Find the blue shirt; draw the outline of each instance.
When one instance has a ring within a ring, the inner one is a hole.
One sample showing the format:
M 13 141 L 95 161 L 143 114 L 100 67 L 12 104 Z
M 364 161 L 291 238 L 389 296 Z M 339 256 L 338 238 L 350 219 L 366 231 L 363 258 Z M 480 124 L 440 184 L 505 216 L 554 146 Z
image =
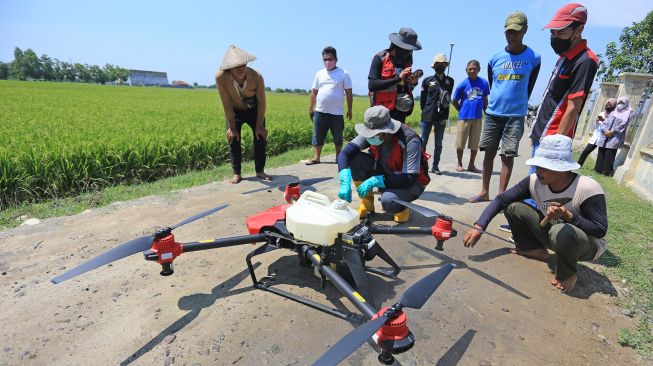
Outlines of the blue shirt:
M 488 73 L 491 80 L 491 92 L 489 96 L 489 101 L 486 113 L 499 116 L 514 117 L 522 117 L 527 115 L 528 107 L 529 92 L 534 84 L 539 71 L 540 61 L 540 55 L 535 52 L 531 48 L 527 47 L 519 54 L 511 54 L 504 49 L 493 56 L 488 63 Z
M 457 87 L 454 94 L 453 99 L 459 102 L 460 108 L 458 119 L 460 120 L 475 119 L 481 119 L 483 111 L 484 97 L 490 93 L 489 89 L 489 85 L 487 81 L 481 77 L 477 77 L 474 81 L 467 78 L 460 83 Z

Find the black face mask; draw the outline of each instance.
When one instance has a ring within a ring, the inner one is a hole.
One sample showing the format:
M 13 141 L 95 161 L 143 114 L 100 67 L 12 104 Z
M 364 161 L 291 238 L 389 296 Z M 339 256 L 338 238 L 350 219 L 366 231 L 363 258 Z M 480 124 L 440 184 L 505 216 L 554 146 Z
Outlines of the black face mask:
M 564 39 L 556 37 L 551 36 L 550 40 L 551 46 L 555 53 L 559 55 L 561 55 L 565 52 L 571 47 L 572 41 L 574 35 L 573 33 L 569 39 Z
M 614 105 L 613 107 L 606 106 L 605 109 L 605 111 L 610 112 L 611 112 L 615 109 Z
M 402 67 L 409 62 L 411 54 L 410 51 L 405 50 L 397 48 L 394 58 L 398 65 L 395 66 Z
M 445 69 L 446 71 L 446 66 L 438 65 L 440 66 L 435 66 L 434 69 L 436 73 L 440 74 L 444 73 Z

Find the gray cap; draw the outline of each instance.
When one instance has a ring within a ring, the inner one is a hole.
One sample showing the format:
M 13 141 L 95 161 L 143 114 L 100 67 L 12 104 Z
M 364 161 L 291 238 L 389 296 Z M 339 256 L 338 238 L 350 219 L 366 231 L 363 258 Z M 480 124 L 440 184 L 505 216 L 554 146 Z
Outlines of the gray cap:
M 390 112 L 385 106 L 377 105 L 379 106 L 374 106 L 367 109 L 364 114 L 364 122 L 355 125 L 355 129 L 358 134 L 364 137 L 373 137 L 380 133 L 389 133 L 393 134 L 397 132 L 401 126 L 401 122 L 395 120 L 390 117 Z

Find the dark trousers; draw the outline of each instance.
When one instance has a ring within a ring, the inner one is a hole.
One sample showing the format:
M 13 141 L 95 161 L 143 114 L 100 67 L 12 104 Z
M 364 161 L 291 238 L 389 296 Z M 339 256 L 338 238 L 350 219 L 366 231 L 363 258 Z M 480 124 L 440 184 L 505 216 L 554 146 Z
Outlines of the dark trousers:
M 545 217 L 542 213 L 529 205 L 522 202 L 516 202 L 509 205 L 504 211 L 512 232 L 516 247 L 521 250 L 550 249 L 556 253 L 556 265 L 555 276 L 558 281 L 566 280 L 577 272 L 576 265 L 578 261 L 588 261 L 593 259 L 596 254 L 596 246 L 588 235 L 578 228 L 568 223 L 549 224 L 544 228 L 540 228 L 540 221 Z
M 614 162 L 616 157 L 617 149 L 613 149 L 601 147 L 599 147 L 596 164 L 594 170 L 599 173 L 608 176 L 612 175 Z
M 422 121 L 421 124 L 422 134 L 421 136 L 424 147 L 426 148 L 431 130 L 432 128 L 434 131 L 434 146 L 433 163 L 433 167 L 439 168 L 439 163 L 442 150 L 442 146 L 443 138 L 446 127 L 446 120 L 438 120 L 440 121 L 428 122 Z
M 422 193 L 424 189 L 421 185 L 416 183 L 410 187 L 401 189 L 395 188 L 389 188 L 383 189 L 380 199 L 384 211 L 391 213 L 398 213 L 406 208 L 402 205 L 393 200 L 398 199 L 409 202 L 416 200 Z M 370 153 L 359 152 L 352 157 L 349 162 L 353 181 L 364 181 L 373 176 L 386 174 L 380 164 L 376 162 Z
M 595 150 L 597 146 L 594 144 L 590 144 L 588 143 L 585 148 L 580 155 L 578 162 L 581 166 L 582 167 L 587 157 Z
M 264 172 L 264 170 L 266 159 L 266 147 L 267 141 L 262 138 L 257 139 L 255 132 L 256 128 L 257 109 L 253 109 L 244 111 L 236 110 L 234 114 L 236 127 L 238 133 L 241 133 L 243 124 L 247 124 L 251 128 L 253 133 L 255 169 L 256 173 Z M 229 146 L 230 156 L 232 168 L 234 174 L 241 174 L 242 148 L 240 141 L 234 140 Z

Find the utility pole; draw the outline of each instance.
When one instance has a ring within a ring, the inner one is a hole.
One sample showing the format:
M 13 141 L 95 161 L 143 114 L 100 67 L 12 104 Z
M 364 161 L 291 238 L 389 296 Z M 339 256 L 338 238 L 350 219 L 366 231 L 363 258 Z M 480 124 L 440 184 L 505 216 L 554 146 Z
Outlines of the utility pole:
M 450 43 L 450 48 L 449 63 L 447 67 L 447 77 L 449 76 L 449 72 L 451 64 L 452 51 L 454 46 L 454 43 Z M 450 120 L 448 115 L 447 118 L 448 133 L 450 133 Z M 455 86 L 454 87 L 455 89 Z

